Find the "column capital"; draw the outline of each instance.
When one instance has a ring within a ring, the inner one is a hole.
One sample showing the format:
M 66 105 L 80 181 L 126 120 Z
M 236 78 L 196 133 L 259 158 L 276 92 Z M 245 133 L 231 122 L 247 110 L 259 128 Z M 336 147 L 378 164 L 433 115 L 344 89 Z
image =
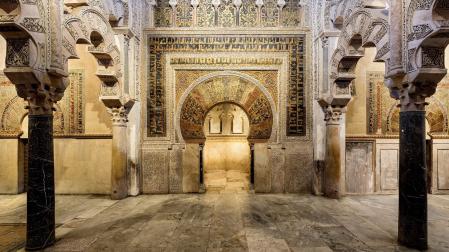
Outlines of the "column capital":
M 434 94 L 436 90 L 437 83 L 412 83 L 406 84 L 399 90 L 399 94 L 400 104 L 401 111 L 424 111 L 427 104 L 426 99 Z
M 42 84 L 25 84 L 23 85 L 16 85 L 16 89 L 19 97 L 21 97 L 26 100 L 29 104 L 25 108 L 29 110 L 29 115 L 52 115 L 54 108 L 54 104 L 62 98 L 64 91 L 62 90 L 58 90 L 50 85 Z
M 112 118 L 111 118 L 113 127 L 114 126 L 126 126 L 128 121 L 128 115 L 129 111 L 123 106 L 122 107 L 110 108 L 107 109 L 109 114 L 111 114 Z
M 342 117 L 342 114 L 345 112 L 346 108 L 347 107 L 326 106 L 328 107 L 324 108 L 325 118 L 324 120 L 326 121 L 327 125 L 339 125 L 341 121 Z

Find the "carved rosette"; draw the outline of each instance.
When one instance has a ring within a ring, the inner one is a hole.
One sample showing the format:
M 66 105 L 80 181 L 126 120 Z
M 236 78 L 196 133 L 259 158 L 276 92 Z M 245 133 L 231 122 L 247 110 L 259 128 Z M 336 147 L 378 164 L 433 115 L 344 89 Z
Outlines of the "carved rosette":
M 339 125 L 341 121 L 343 112 L 344 112 L 344 108 L 340 107 L 336 107 L 328 106 L 325 109 L 324 107 L 325 116 L 325 120 L 327 123 L 327 125 Z
M 112 118 L 112 125 L 115 126 L 119 126 L 124 127 L 127 125 L 128 119 L 128 112 L 126 108 L 122 106 L 123 107 L 113 108 L 108 108 L 108 112 L 111 114 Z

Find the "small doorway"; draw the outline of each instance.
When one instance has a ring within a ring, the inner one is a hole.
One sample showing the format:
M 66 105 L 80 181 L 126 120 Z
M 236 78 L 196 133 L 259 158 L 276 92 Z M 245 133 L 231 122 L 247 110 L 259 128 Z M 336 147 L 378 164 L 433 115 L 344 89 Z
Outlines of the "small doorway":
M 206 117 L 204 128 L 206 139 L 202 156 L 204 173 L 204 183 L 206 192 L 214 192 L 218 193 L 233 192 L 241 192 L 250 190 L 251 154 L 251 147 L 248 141 L 249 129 L 249 120 L 245 111 L 239 106 L 232 103 L 223 103 L 215 106 L 209 111 Z

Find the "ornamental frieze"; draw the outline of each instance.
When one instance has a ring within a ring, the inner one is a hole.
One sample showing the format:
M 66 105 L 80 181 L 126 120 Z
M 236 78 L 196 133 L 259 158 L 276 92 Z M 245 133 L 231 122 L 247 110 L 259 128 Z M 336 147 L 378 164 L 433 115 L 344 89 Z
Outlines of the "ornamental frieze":
M 218 1 L 206 0 L 196 0 L 198 1 L 184 0 L 171 1 L 165 0 L 158 0 L 154 8 L 154 25 L 157 27 L 299 27 L 303 25 L 302 17 L 304 12 L 300 0 L 288 0 L 284 1 L 272 0 L 257 1 L 255 0 L 243 0 L 239 1 L 227 0 Z

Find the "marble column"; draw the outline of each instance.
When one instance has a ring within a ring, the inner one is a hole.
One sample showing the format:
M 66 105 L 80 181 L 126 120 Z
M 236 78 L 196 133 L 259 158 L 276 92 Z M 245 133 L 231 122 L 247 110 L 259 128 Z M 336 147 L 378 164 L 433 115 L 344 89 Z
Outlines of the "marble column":
M 45 94 L 39 94 L 38 92 L 29 96 L 29 117 L 29 139 L 29 157 L 27 203 L 27 223 L 26 246 L 26 250 L 40 250 L 50 246 L 55 243 L 55 194 L 54 171 L 53 138 L 53 113 L 52 115 L 53 102 L 49 101 Z
M 324 194 L 326 197 L 338 199 L 344 195 L 344 168 L 343 164 L 344 160 L 344 147 L 341 140 L 342 134 L 341 130 L 342 116 L 344 108 L 328 106 L 325 111 L 326 129 L 326 154 L 325 158 L 324 181 Z
M 400 146 L 399 181 L 399 211 L 398 240 L 400 244 L 412 248 L 422 250 L 427 249 L 427 179 L 426 156 L 426 149 L 425 136 L 426 132 L 425 125 L 425 96 L 403 92 L 401 96 L 400 129 Z
M 111 182 L 111 199 L 118 200 L 126 198 L 128 195 L 127 168 L 127 145 L 128 147 L 127 138 L 127 123 L 128 121 L 127 116 L 128 112 L 124 106 L 117 108 L 109 108 L 108 110 L 112 117 L 112 132 L 113 136 L 112 143 L 112 159 Z

